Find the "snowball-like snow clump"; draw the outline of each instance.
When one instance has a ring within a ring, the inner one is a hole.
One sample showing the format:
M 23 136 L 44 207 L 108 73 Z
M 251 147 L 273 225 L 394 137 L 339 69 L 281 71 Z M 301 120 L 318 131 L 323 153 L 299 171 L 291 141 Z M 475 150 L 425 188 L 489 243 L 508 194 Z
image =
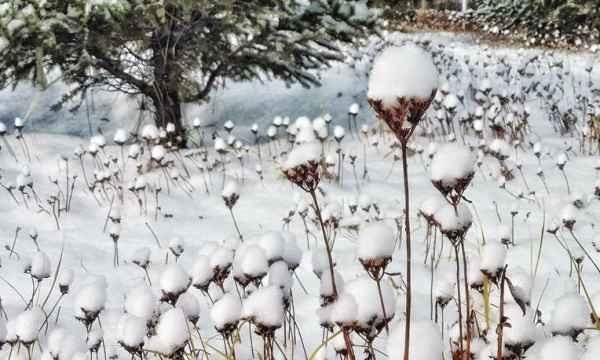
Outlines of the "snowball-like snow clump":
M 289 154 L 283 166 L 283 170 L 291 169 L 298 166 L 307 164 L 310 162 L 318 162 L 320 158 L 321 152 L 321 147 L 319 143 L 313 142 L 308 142 L 295 146 L 293 150 Z
M 184 346 L 188 339 L 188 330 L 185 316 L 182 310 L 177 308 L 173 308 L 161 315 L 156 331 L 156 335 L 151 338 L 146 344 L 146 349 L 165 355 L 169 356 Z
M 113 140 L 115 143 L 121 145 L 128 141 L 128 135 L 125 129 L 120 128 L 118 129 L 117 129 L 114 135 Z
M 125 299 L 124 308 L 127 313 L 136 316 L 148 322 L 153 316 L 158 307 L 158 300 L 150 288 L 145 285 L 141 285 L 130 290 L 126 294 Z
M 32 309 L 25 311 L 18 315 L 16 322 L 16 334 L 21 342 L 25 344 L 29 344 L 35 341 L 38 336 L 39 330 L 43 323 L 45 318 L 45 315 L 42 309 L 38 307 L 33 307 Z
M 448 143 L 439 148 L 433 158 L 431 165 L 431 180 L 434 182 L 441 182 L 442 186 L 447 187 L 451 187 L 455 186 L 459 179 L 464 179 L 473 174 L 476 161 L 476 156 L 469 148 L 455 143 Z
M 160 287 L 162 291 L 166 294 L 180 294 L 186 290 L 190 284 L 191 280 L 189 276 L 179 264 L 175 263 L 166 267 L 161 276 L 160 281 Z
M 284 312 L 283 301 L 283 295 L 279 287 L 269 286 L 267 287 L 261 288 L 253 293 L 244 301 L 242 311 L 242 317 L 246 319 L 250 319 L 253 323 L 270 328 L 279 328 L 282 324 Z
M 231 294 L 227 293 L 220 298 L 212 307 L 210 312 L 210 316 L 217 330 L 220 331 L 224 329 L 229 325 L 234 325 L 238 323 L 240 319 L 242 306 L 238 298 Z
M 437 326 L 429 321 L 412 321 L 411 326 L 409 354 L 409 359 L 414 360 L 442 360 L 443 351 L 441 335 Z M 390 359 L 400 359 L 404 358 L 404 353 L 405 339 L 404 337 L 405 323 L 400 321 L 397 326 L 393 328 L 387 341 L 387 351 Z
M 585 298 L 578 294 L 568 294 L 558 298 L 551 314 L 550 324 L 553 332 L 563 335 L 570 335 L 582 330 L 590 325 L 590 313 Z
M 386 49 L 376 58 L 370 74 L 367 98 L 374 100 L 381 100 L 384 107 L 391 107 L 395 106 L 398 98 L 412 98 L 429 99 L 438 86 L 438 73 L 430 55 L 422 49 L 413 44 L 400 47 L 391 47 Z
M 345 137 L 345 130 L 342 126 L 336 125 L 334 128 L 334 138 L 339 141 Z
M 233 195 L 239 195 L 239 189 L 238 184 L 234 181 L 228 181 L 223 189 L 222 193 L 222 197 L 226 198 L 230 198 Z
M 521 346 L 533 343 L 535 338 L 535 323 L 532 318 L 533 311 L 530 311 L 524 315 L 520 307 L 515 304 L 506 304 L 505 306 L 504 313 L 507 318 L 511 326 L 504 329 L 504 342 L 508 345 L 521 345 Z
M 343 293 L 345 294 L 340 295 L 333 305 L 332 310 L 330 316 L 332 322 L 341 326 L 351 326 L 356 319 L 358 307 L 356 300 L 351 294 Z
M 395 241 L 393 231 L 388 226 L 381 222 L 366 225 L 360 232 L 359 239 L 358 258 L 364 261 L 382 259 L 387 259 L 391 258 L 394 250 Z
M 143 345 L 145 336 L 147 331 L 146 325 L 146 321 L 136 316 L 128 314 L 124 314 L 120 319 L 117 328 L 117 338 L 120 343 L 127 347 L 132 348 L 136 348 Z
M 285 240 L 281 232 L 274 231 L 270 231 L 263 234 L 260 238 L 259 243 L 260 247 L 264 250 L 264 253 L 270 264 L 274 262 L 282 259 L 283 257 L 285 245 Z
M 383 312 L 383 308 L 385 308 L 385 314 L 388 319 L 392 318 L 395 313 L 395 298 L 394 293 L 390 285 L 386 282 L 381 282 L 381 291 L 384 305 L 382 309 L 381 301 L 378 294 L 377 284 L 368 277 L 361 277 L 349 283 L 345 286 L 344 292 L 354 297 L 357 305 L 357 312 L 356 319 L 359 325 L 366 327 L 373 323 L 374 318 L 378 323 L 384 319 Z
M 75 300 L 75 317 L 83 319 L 87 318 L 86 313 L 91 314 L 96 314 L 103 310 L 106 302 L 106 286 L 105 282 L 99 281 L 95 281 L 80 290 Z
M 443 233 L 459 232 L 469 228 L 472 223 L 472 215 L 469 209 L 461 203 L 457 206 L 456 212 L 453 206 L 446 204 L 436 211 L 434 215 L 434 219 L 439 225 Z
M 489 241 L 483 247 L 481 255 L 480 266 L 481 271 L 489 275 L 494 275 L 500 271 L 504 268 L 507 251 L 505 246 L 499 242 L 493 241 Z

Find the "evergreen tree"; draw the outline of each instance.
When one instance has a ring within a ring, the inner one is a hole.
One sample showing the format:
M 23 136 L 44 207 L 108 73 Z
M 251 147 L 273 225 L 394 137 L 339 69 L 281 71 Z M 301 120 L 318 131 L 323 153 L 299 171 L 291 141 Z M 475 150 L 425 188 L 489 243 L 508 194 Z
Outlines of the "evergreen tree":
M 366 0 L 65 0 L 6 0 L 0 6 L 0 88 L 14 86 L 21 81 L 30 80 L 40 87 L 45 87 L 50 73 L 60 73 L 61 80 L 72 86 L 55 108 L 74 103 L 76 108 L 81 105 L 89 89 L 98 87 L 142 97 L 154 114 L 157 125 L 162 126 L 171 123 L 175 124 L 178 144 L 184 141 L 181 107 L 184 103 L 207 101 L 212 90 L 230 80 L 248 80 L 263 77 L 272 77 L 309 86 L 319 84 L 317 71 L 332 62 L 343 59 L 343 46 L 353 45 L 373 32 L 376 26 L 376 13 L 368 7 Z

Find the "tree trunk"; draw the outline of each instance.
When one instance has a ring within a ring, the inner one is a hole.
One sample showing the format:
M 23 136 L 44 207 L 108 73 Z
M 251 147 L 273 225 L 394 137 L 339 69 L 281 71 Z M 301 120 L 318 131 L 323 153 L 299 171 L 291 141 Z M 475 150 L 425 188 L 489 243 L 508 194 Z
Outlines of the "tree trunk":
M 181 104 L 177 91 L 170 91 L 161 86 L 158 87 L 165 89 L 159 93 L 161 94 L 152 98 L 155 111 L 155 122 L 157 127 L 161 127 L 167 129 L 168 124 L 172 123 L 175 127 L 175 132 L 167 134 L 167 140 L 173 145 L 179 147 L 185 146 L 186 142 L 185 130 L 183 126 Z

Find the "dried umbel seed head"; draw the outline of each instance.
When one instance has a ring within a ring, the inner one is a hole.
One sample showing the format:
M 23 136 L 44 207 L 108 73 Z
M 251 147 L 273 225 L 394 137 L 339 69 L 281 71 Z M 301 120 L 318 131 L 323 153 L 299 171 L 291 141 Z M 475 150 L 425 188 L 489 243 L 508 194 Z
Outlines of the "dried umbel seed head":
M 222 197 L 224 201 L 226 206 L 229 208 L 233 208 L 239 199 L 239 195 L 236 193 L 232 193 L 227 196 L 223 195 L 225 196 Z
M 429 107 L 435 93 L 435 89 L 430 97 L 425 99 L 415 98 L 398 98 L 394 107 L 385 107 L 382 100 L 373 99 L 369 98 L 368 101 L 370 105 L 378 115 L 379 118 L 385 121 L 396 137 L 401 141 L 406 141 L 412 133 L 412 129 L 417 125 Z
M 289 169 L 284 170 L 284 173 L 288 180 L 297 185 L 304 190 L 308 192 L 315 191 L 320 181 L 319 167 L 317 162 L 313 161 L 307 162 L 309 163 L 299 165 Z

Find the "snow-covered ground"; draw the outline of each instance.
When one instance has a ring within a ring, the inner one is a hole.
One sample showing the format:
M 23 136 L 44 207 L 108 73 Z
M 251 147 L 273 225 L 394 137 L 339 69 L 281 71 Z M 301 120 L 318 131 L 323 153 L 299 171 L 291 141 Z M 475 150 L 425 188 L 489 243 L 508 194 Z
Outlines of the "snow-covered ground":
M 3 245 L 0 255 L 0 301 L 5 313 L 0 312 L 0 345 L 5 326 L 14 337 L 13 324 L 22 338 L 33 331 L 41 346 L 32 347 L 33 359 L 52 346 L 85 350 L 86 328 L 74 316 L 84 307 L 103 309 L 91 329 L 103 328 L 104 342 L 99 353 L 129 358 L 122 345 L 123 311 L 146 310 L 142 289 L 150 283 L 156 298 L 180 282 L 188 286 L 181 269 L 193 277 L 201 253 L 213 262 L 223 261 L 223 252 L 239 248 L 237 226 L 245 244 L 257 242 L 260 250 L 239 263 L 261 272 L 261 258 L 281 245 L 299 255 L 288 243 L 293 240 L 303 256 L 293 276 L 281 283 L 292 283 L 293 308 L 308 357 L 318 349 L 320 358 L 332 358 L 332 347 L 320 346 L 324 338 L 319 323 L 320 292 L 328 289 L 313 273 L 329 268 L 322 260 L 323 238 L 311 206 L 311 197 L 284 178 L 281 167 L 291 146 L 282 129 L 276 141 L 219 154 L 214 149 L 165 152 L 146 143 L 140 164 L 143 175 L 136 174 L 136 160 L 127 157 L 129 144 L 122 149 L 109 138 L 105 147 L 100 139 L 83 138 L 32 131 L 31 118 L 20 141 L 12 130 L 5 138 L 19 161 L 12 157 L 5 142 L 0 142 L 0 181 L 4 187 L 15 183 L 14 200 L 7 189 L 0 189 L 0 227 Z M 525 321 L 509 294 L 506 309 L 515 330 L 506 330 L 505 338 L 536 342 L 527 353 L 527 359 L 551 359 L 552 349 L 592 353 L 599 334 L 587 315 L 600 309 L 600 274 L 591 261 L 600 262 L 595 242 L 599 238 L 595 226 L 600 210 L 594 192 L 598 170 L 597 148 L 593 156 L 580 148 L 583 121 L 570 134 L 560 135 L 548 119 L 548 107 L 540 98 L 561 85 L 565 90 L 550 100 L 564 110 L 576 104 L 575 94 L 587 93 L 588 76 L 598 85 L 598 69 L 588 74 L 589 55 L 557 54 L 565 71 L 538 65 L 522 66 L 533 56 L 550 56 L 533 50 L 485 49 L 466 41 L 427 35 L 434 49 L 445 43 L 443 74 L 459 69 L 458 76 L 449 76 L 448 91 L 466 95 L 456 114 L 475 111 L 477 105 L 468 92 L 488 79 L 494 94 L 527 94 L 526 103 L 517 105 L 516 114 L 531 113 L 522 144 L 517 148 L 496 140 L 487 126 L 482 133 L 488 150 L 462 200 L 474 217 L 465 241 L 471 281 L 481 276 L 479 269 L 499 261 L 501 267 L 503 247 L 483 246 L 507 238 L 515 244 L 507 247 L 508 277 L 529 301 Z M 231 132 L 243 139 L 253 139 L 245 128 L 258 121 L 262 134 L 275 115 L 316 117 L 328 112 L 334 118 L 322 147 L 331 177 L 320 180 L 319 205 L 327 219 L 337 222 L 333 254 L 337 270 L 345 286 L 361 305 L 379 302 L 376 292 L 365 292 L 372 284 L 359 260 L 359 240 L 367 224 L 383 221 L 394 233 L 395 249 L 383 283 L 395 316 L 391 324 L 394 342 L 401 337 L 404 307 L 403 281 L 405 258 L 402 219 L 404 199 L 401 164 L 393 136 L 374 120 L 374 113 L 366 106 L 366 77 L 369 61 L 362 58 L 354 64 L 358 71 L 340 65 L 323 74 L 323 87 L 315 90 L 289 89 L 278 83 L 235 85 L 216 97 L 217 120 L 232 119 L 238 126 Z M 413 317 L 417 348 L 432 331 L 428 321 L 432 316 L 430 281 L 437 295 L 445 291 L 455 298 L 455 257 L 449 242 L 435 231 L 439 263 L 432 275 L 428 258 L 427 223 L 418 213 L 422 203 L 438 194 L 431 182 L 431 157 L 450 137 L 442 134 L 432 108 L 427 116 L 433 135 L 420 128 L 410 146 L 414 152 L 408 161 L 413 242 Z M 192 286 L 187 292 L 199 302 L 199 329 L 211 358 L 222 358 L 223 342 L 213 327 L 236 308 L 229 303 L 211 313 L 212 301 L 223 296 L 214 282 L 209 288 L 210 298 Z M 346 125 L 348 106 L 355 101 L 362 105 L 357 120 L 374 132 L 346 132 L 340 143 L 344 157 L 341 183 L 335 180 L 338 142 L 333 139 L 333 123 Z M 188 333 L 177 334 L 180 313 L 169 312 L 170 305 L 163 302 L 159 311 L 165 314 L 148 346 L 158 350 Z M 486 339 L 472 342 L 478 360 L 494 353 L 499 299 L 498 286 L 491 285 L 491 322 Z M 244 302 L 244 309 L 258 318 L 276 314 L 281 305 L 266 291 Z M 450 339 L 456 339 L 457 308 L 452 301 L 435 327 L 442 332 L 444 357 L 449 359 Z M 526 75 L 515 76 L 507 87 L 496 72 L 500 58 L 515 69 L 523 66 Z M 551 337 L 551 333 L 571 326 L 587 328 L 577 343 Z M 456 143 L 473 148 L 475 157 L 481 142 L 471 127 L 468 132 L 456 130 Z M 471 300 L 479 330 L 485 328 L 483 295 L 472 289 Z M 19 315 L 30 302 L 48 312 L 57 304 L 45 330 L 36 314 Z M 245 325 L 241 325 L 237 359 L 253 358 Z M 387 347 L 385 329 L 375 342 L 376 358 L 398 353 L 397 346 Z M 288 358 L 306 358 L 302 345 L 283 344 L 282 330 L 276 332 Z M 67 295 L 62 296 L 53 281 L 71 270 L 74 278 Z M 28 358 L 23 346 L 16 345 L 1 348 L 0 358 Z M 495 152 L 507 155 L 506 165 L 515 177 L 504 184 Z M 77 339 L 63 343 L 48 336 L 59 326 Z M 63 205 L 75 182 L 68 209 L 53 217 L 53 196 Z M 582 265 L 580 284 L 563 244 Z M 229 276 L 224 286 L 236 301 L 241 290 Z M 147 275 L 135 262 L 143 260 L 145 247 L 151 252 Z M 85 184 L 95 177 L 109 177 L 91 193 Z M 263 284 L 278 284 L 279 273 L 272 267 Z M 188 315 L 194 312 L 193 299 L 176 303 Z M 113 239 L 118 234 L 119 267 L 114 267 Z M 223 197 L 240 194 L 230 212 Z M 362 338 L 355 337 L 357 357 L 363 358 Z M 539 80 L 539 97 L 526 87 Z M 130 105 L 106 110 L 131 114 Z M 150 161 L 150 155 L 169 164 L 165 169 Z M 79 122 L 74 131 L 83 135 L 87 126 Z M 572 234 L 562 223 L 576 220 Z M 110 217 L 120 212 L 120 228 Z M 402 35 L 391 35 L 393 42 L 408 39 Z M 575 235 L 591 258 L 587 258 L 575 240 Z M 125 117 L 108 127 L 124 126 Z M 222 194 L 224 183 L 237 182 Z M 77 149 L 88 150 L 79 161 Z M 33 274 L 45 277 L 38 286 Z M 28 111 L 19 104 L 15 115 Z M 558 225 L 557 237 L 547 231 Z M 563 173 L 556 164 L 566 160 Z M 199 339 L 194 335 L 194 347 L 200 347 Z M 55 133 L 66 129 L 59 122 Z M 502 125 L 508 126 L 503 108 Z M 253 346 L 263 352 L 255 337 Z M 274 357 L 284 358 L 276 347 Z M 47 258 L 36 251 L 36 242 Z M 122 188 L 123 198 L 114 195 Z M 371 232 L 383 236 L 380 228 Z M 136 339 L 133 324 L 129 332 Z M 374 55 L 375 46 L 365 53 Z

